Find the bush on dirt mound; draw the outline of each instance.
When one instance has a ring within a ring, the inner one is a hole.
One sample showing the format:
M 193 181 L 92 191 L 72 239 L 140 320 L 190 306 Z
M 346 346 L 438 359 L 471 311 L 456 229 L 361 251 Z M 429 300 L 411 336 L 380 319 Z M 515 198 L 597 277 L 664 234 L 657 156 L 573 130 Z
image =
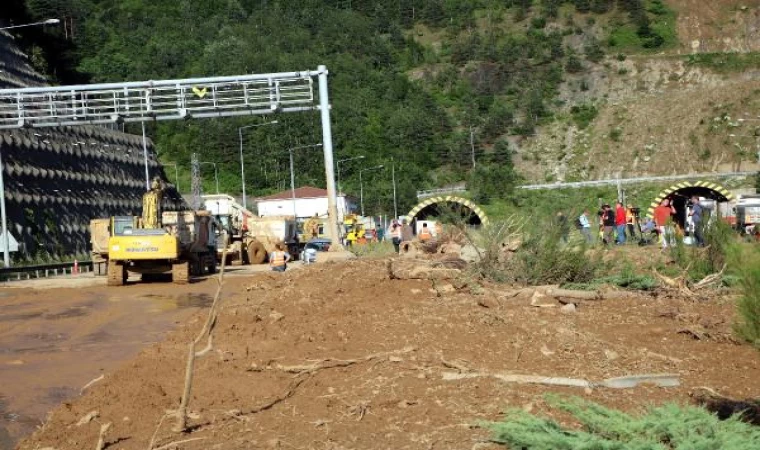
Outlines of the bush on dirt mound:
M 581 429 L 569 429 L 550 419 L 535 416 L 522 410 L 511 410 L 501 422 L 489 424 L 494 433 L 494 441 L 514 449 L 525 448 L 536 450 L 579 449 L 652 450 L 720 449 L 727 450 L 748 450 L 760 448 L 760 428 L 741 422 L 738 415 L 723 421 L 702 407 L 682 406 L 672 404 L 651 408 L 644 415 L 634 416 L 577 398 L 566 399 L 546 397 L 550 406 L 570 415 L 581 424 Z

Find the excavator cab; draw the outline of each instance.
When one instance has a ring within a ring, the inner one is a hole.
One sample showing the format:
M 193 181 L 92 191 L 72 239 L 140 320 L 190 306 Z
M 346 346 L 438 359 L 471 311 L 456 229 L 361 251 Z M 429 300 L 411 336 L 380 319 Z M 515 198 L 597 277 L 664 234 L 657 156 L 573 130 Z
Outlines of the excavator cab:
M 111 228 L 110 226 L 112 236 L 118 236 L 129 235 L 133 234 L 133 231 L 138 228 L 137 217 L 131 216 L 115 216 L 111 218 Z

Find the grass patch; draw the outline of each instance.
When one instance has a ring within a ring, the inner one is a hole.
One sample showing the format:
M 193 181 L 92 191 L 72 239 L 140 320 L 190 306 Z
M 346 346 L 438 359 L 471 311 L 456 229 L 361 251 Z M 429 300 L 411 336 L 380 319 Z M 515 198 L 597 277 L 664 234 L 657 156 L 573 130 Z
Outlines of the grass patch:
M 583 129 L 587 128 L 592 121 L 597 117 L 598 113 L 597 109 L 594 105 L 586 104 L 571 107 L 570 111 L 572 118 L 576 125 L 579 129 Z
M 760 448 L 760 428 L 741 422 L 737 415 L 722 421 L 704 408 L 671 404 L 651 408 L 641 415 L 632 415 L 578 398 L 561 398 L 547 395 L 546 400 L 550 407 L 571 415 L 580 425 L 580 429 L 565 427 L 552 419 L 535 416 L 520 409 L 509 410 L 502 421 L 486 425 L 493 433 L 493 441 L 503 444 L 512 449 L 553 450 L 591 449 L 620 450 L 675 450 L 698 449 L 746 450 Z
M 635 273 L 634 267 L 628 264 L 617 274 L 597 278 L 585 283 L 568 283 L 562 286 L 564 288 L 578 290 L 595 290 L 608 285 L 614 286 L 629 290 L 649 291 L 658 286 L 658 281 L 651 275 Z
M 358 257 L 383 257 L 395 254 L 395 249 L 390 241 L 385 241 L 381 242 L 371 242 L 361 245 L 356 244 L 349 247 L 347 245 L 346 249 Z
M 639 27 L 632 23 L 618 23 L 610 32 L 608 39 L 608 45 L 616 50 L 639 51 L 660 51 L 664 49 L 675 47 L 678 43 L 678 37 L 676 29 L 676 22 L 677 16 L 676 12 L 668 7 L 660 0 L 646 0 L 645 5 L 649 31 L 645 34 L 641 33 Z
M 703 53 L 690 55 L 686 57 L 686 64 L 690 66 L 705 67 L 720 73 L 743 72 L 747 70 L 760 68 L 760 52 L 751 52 L 747 53 Z

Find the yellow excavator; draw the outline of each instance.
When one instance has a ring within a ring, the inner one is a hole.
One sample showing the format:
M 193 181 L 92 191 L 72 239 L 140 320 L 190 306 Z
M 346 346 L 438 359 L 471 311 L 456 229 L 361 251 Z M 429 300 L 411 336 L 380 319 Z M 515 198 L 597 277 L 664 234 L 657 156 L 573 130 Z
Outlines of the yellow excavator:
M 161 211 L 162 189 L 160 179 L 154 179 L 150 190 L 144 194 L 142 216 L 116 216 L 109 219 L 93 219 L 90 225 L 94 256 L 107 261 L 107 284 L 111 286 L 122 286 L 127 280 L 129 271 L 140 274 L 146 279 L 158 274 L 171 273 L 173 283 L 185 284 L 189 281 L 190 276 L 216 272 L 216 223 L 208 211 Z

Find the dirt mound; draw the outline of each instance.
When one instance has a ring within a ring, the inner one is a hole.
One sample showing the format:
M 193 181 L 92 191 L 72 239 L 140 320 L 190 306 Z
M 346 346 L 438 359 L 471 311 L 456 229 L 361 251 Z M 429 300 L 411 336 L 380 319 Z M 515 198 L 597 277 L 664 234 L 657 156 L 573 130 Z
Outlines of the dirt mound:
M 505 407 L 542 408 L 541 394 L 549 391 L 586 396 L 604 404 L 631 410 L 668 400 L 688 402 L 690 389 L 705 385 L 723 394 L 739 398 L 760 397 L 760 359 L 754 349 L 712 337 L 729 333 L 734 308 L 731 298 L 704 304 L 651 296 L 630 299 L 581 303 L 578 308 L 532 307 L 527 299 L 506 297 L 498 286 L 476 290 L 482 295 L 442 288 L 440 281 L 389 279 L 387 261 L 359 261 L 324 265 L 284 274 L 262 274 L 251 279 L 248 289 L 227 293 L 214 338 L 215 352 L 196 361 L 190 434 L 172 433 L 173 419 L 164 416 L 179 405 L 187 347 L 206 319 L 200 315 L 90 389 L 84 396 L 57 408 L 39 431 L 21 443 L 20 449 L 64 449 L 95 448 L 101 424 L 113 423 L 105 438 L 108 448 L 145 450 L 153 438 L 155 449 L 179 440 L 183 449 L 315 448 L 346 449 L 488 448 L 481 443 L 488 435 L 476 425 L 479 420 L 495 420 Z M 509 383 L 501 374 L 565 377 L 596 382 L 620 375 L 677 373 L 680 387 L 641 386 L 628 389 L 565 387 Z M 678 332 L 697 323 L 712 332 L 697 336 Z M 91 420 L 76 424 L 89 414 Z

